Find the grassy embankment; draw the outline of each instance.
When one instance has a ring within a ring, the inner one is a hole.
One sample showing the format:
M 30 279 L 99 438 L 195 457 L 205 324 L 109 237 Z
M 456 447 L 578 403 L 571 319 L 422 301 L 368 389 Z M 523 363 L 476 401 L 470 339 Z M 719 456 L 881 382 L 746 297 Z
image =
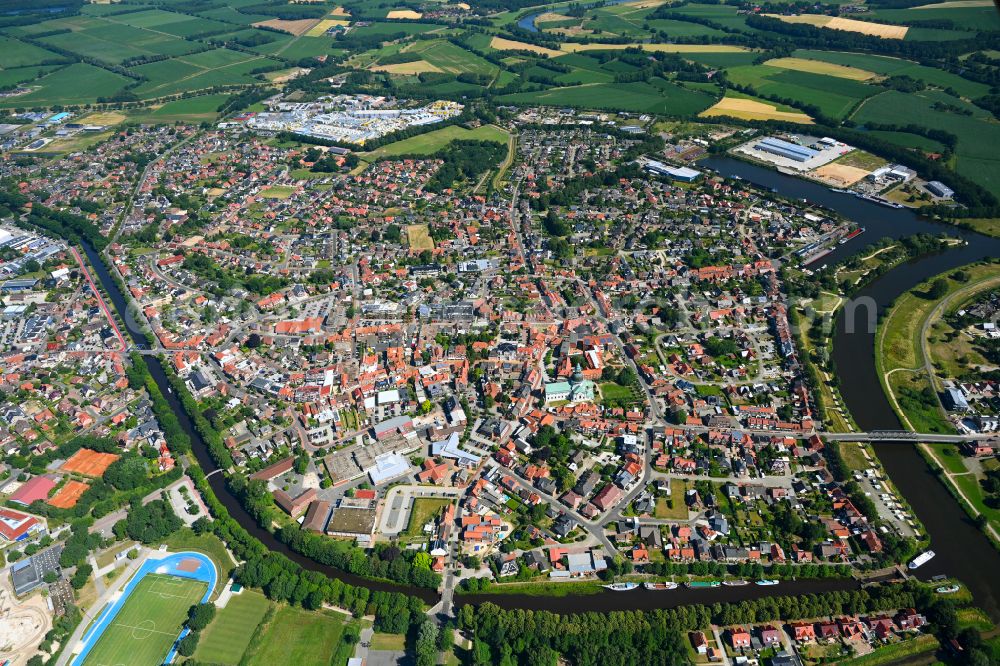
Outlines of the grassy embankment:
M 962 269 L 969 279 L 961 281 L 955 279 L 956 270 L 937 276 L 898 298 L 879 325 L 876 341 L 876 365 L 885 391 L 904 426 L 918 432 L 953 432 L 937 396 L 945 381 L 953 379 L 962 366 L 955 352 L 965 348 L 952 339 L 950 328 L 942 319 L 946 313 L 959 307 L 984 291 L 1000 285 L 1000 277 L 996 264 L 979 264 Z M 1000 523 L 1000 512 L 986 505 L 977 474 L 967 466 L 965 458 L 954 444 L 921 444 L 918 448 L 927 461 L 940 468 L 943 481 L 969 515 L 975 518 L 983 514 L 989 523 L 987 534 L 997 545 Z M 939 279 L 945 279 L 948 289 L 941 298 L 929 298 L 930 284 Z

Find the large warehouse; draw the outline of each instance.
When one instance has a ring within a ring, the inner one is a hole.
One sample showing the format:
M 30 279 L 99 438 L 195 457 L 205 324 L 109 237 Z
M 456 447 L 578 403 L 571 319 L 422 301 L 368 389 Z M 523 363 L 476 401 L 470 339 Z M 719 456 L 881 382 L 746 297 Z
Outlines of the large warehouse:
M 755 149 L 774 154 L 800 162 L 805 162 L 817 156 L 819 153 L 812 149 L 779 139 L 773 137 L 769 137 L 762 140 L 755 145 Z

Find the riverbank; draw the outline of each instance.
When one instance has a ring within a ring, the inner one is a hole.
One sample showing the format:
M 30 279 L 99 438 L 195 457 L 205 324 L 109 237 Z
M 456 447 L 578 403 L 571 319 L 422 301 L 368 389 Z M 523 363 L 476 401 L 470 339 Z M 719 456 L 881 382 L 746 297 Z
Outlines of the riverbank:
M 1000 511 L 986 506 L 979 481 L 975 474 L 967 469 L 957 446 L 950 444 L 918 444 L 919 452 L 931 466 L 939 469 L 939 478 L 969 517 L 977 523 L 995 548 L 1000 549 Z M 956 469 L 953 462 L 957 456 L 961 469 Z
M 956 432 L 938 396 L 944 387 L 942 379 L 937 376 L 928 347 L 930 327 L 934 319 L 940 316 L 948 304 L 1000 284 L 997 265 L 991 263 L 968 266 L 959 271 L 947 271 L 925 281 L 897 298 L 880 322 L 876 338 L 875 363 L 884 389 L 899 419 L 908 430 L 919 432 Z

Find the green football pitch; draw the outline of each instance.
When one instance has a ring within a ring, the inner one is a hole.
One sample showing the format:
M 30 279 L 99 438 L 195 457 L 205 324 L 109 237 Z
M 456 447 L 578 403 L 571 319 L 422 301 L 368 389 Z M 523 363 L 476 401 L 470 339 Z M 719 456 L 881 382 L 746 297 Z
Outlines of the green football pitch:
M 157 666 L 162 663 L 180 632 L 190 606 L 200 602 L 207 588 L 206 582 L 159 574 L 147 574 L 134 588 L 123 606 L 102 634 L 84 662 L 85 666 Z

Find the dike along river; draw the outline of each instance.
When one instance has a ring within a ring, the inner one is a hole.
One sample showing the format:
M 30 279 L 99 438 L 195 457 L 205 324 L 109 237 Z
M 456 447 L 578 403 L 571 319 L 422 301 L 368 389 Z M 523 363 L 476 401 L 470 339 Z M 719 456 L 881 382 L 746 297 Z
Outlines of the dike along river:
M 896 296 L 931 275 L 986 257 L 1000 255 L 1000 241 L 932 222 L 904 210 L 889 209 L 846 195 L 834 193 L 820 186 L 728 158 L 711 158 L 701 163 L 726 176 L 738 175 L 747 180 L 775 190 L 781 195 L 824 205 L 868 228 L 867 234 L 827 255 L 826 262 L 839 261 L 882 236 L 901 237 L 920 232 L 933 233 L 949 232 L 970 239 L 970 245 L 897 267 L 864 290 L 883 307 Z M 929 530 L 937 557 L 920 570 L 921 576 L 943 573 L 958 575 L 970 587 L 978 603 L 994 617 L 1000 616 L 997 599 L 1000 556 L 974 527 L 940 482 L 934 478 L 911 443 L 876 443 L 877 452 L 889 474 Z M 503 608 L 522 608 L 567 613 L 664 608 L 696 603 L 735 602 L 767 596 L 796 595 L 859 588 L 858 580 L 792 580 L 773 587 L 746 586 L 696 590 L 683 588 L 662 592 L 637 591 L 556 597 L 500 594 L 455 595 L 455 605 L 490 601 Z M 860 426 L 865 429 L 896 429 L 900 427 L 875 375 L 872 335 L 842 333 L 838 324 L 834 353 L 841 378 L 841 391 Z M 433 591 L 364 579 L 321 564 L 291 551 L 270 533 L 259 527 L 228 489 L 221 473 L 208 477 L 214 492 L 236 521 L 273 551 L 281 552 L 305 568 L 321 572 L 345 582 L 375 590 L 397 591 L 415 595 L 433 605 L 439 596 Z M 196 459 L 206 474 L 216 469 L 204 443 L 174 395 L 168 391 L 167 379 L 157 357 L 142 355 L 150 371 L 190 438 Z M 133 328 L 126 301 L 99 254 L 85 244 L 86 254 L 137 346 L 145 346 L 145 335 Z

